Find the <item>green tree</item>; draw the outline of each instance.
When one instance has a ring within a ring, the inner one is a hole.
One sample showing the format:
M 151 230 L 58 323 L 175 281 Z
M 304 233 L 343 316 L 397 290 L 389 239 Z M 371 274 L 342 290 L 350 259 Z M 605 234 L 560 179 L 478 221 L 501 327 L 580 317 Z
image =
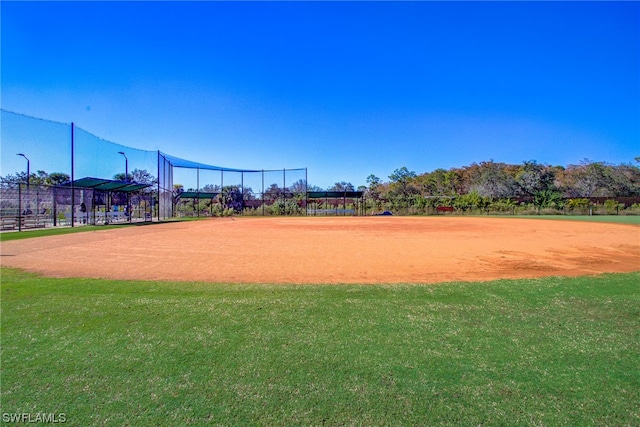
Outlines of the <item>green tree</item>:
M 482 162 L 479 166 L 479 176 L 477 176 L 471 188 L 481 196 L 498 199 L 512 197 L 516 195 L 517 187 L 514 177 L 510 175 L 508 165 L 501 163 L 490 162 Z
M 129 172 L 128 179 L 125 179 L 125 173 L 118 173 L 113 176 L 113 179 L 121 181 L 130 181 L 142 184 L 156 185 L 158 182 L 157 178 L 150 173 L 144 169 L 141 170 L 137 168 Z
M 533 202 L 534 206 L 541 208 L 562 208 L 563 204 L 563 198 L 561 193 L 557 191 L 549 189 L 537 191 L 534 195 Z
M 416 188 L 413 184 L 413 182 L 416 177 L 416 173 L 414 171 L 410 171 L 405 167 L 395 170 L 389 177 L 391 180 L 389 194 L 391 198 L 391 202 L 395 208 L 404 208 L 408 207 L 413 194 L 417 194 L 418 192 Z
M 277 183 L 273 183 L 264 191 L 264 195 L 263 195 L 265 200 L 275 200 L 281 197 L 284 197 L 284 191 Z
M 331 187 L 326 191 L 354 191 L 354 186 L 353 184 L 349 182 L 341 181 L 342 182 L 337 182 Z
M 49 174 L 45 179 L 45 184 L 50 185 L 59 185 L 67 182 L 70 181 L 70 176 L 65 173 L 56 172 Z
M 49 174 L 43 170 L 39 170 L 35 173 L 30 173 L 29 182 L 30 185 L 59 185 L 68 182 L 70 179 L 69 175 L 64 173 L 56 172 Z M 15 174 L 9 174 L 3 177 L 0 177 L 0 183 L 3 185 L 12 185 L 26 183 L 27 181 L 27 176 L 26 172 L 19 172 Z
M 368 186 L 365 191 L 366 199 L 372 202 L 374 210 L 380 209 L 381 205 L 381 196 L 382 186 L 381 179 L 373 174 L 370 174 L 366 179 Z
M 295 194 L 303 194 L 307 192 L 308 191 L 314 191 L 312 190 L 308 190 L 308 188 L 307 181 L 303 179 L 299 179 L 299 180 L 295 182 L 289 186 L 290 191 Z
M 526 161 L 521 166 L 515 177 L 515 181 L 519 188 L 519 194 L 525 196 L 532 196 L 541 191 L 556 189 L 554 184 L 555 178 L 555 173 L 553 168 L 539 164 L 534 160 Z
M 226 209 L 230 209 L 236 212 L 241 212 L 243 208 L 243 196 L 241 190 L 239 186 L 226 186 L 222 188 L 222 191 L 218 195 L 218 202 Z

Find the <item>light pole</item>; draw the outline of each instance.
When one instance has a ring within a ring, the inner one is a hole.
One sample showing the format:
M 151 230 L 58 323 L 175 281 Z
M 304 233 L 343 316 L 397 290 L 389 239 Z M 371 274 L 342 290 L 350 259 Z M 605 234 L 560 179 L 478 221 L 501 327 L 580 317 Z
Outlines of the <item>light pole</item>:
M 30 182 L 30 161 L 26 156 L 26 155 L 22 153 L 19 153 L 16 155 L 24 157 L 27 161 L 27 182 L 27 188 L 29 188 Z
M 124 152 L 121 151 L 117 153 L 120 154 L 124 156 L 125 160 L 125 182 L 128 182 L 128 159 Z
M 125 182 L 129 182 L 128 175 L 128 159 L 125 153 L 121 151 L 117 153 L 120 154 L 125 158 Z M 129 216 L 128 217 L 129 222 L 131 222 L 131 216 L 129 202 L 129 192 L 126 193 L 127 197 L 127 203 L 125 215 Z

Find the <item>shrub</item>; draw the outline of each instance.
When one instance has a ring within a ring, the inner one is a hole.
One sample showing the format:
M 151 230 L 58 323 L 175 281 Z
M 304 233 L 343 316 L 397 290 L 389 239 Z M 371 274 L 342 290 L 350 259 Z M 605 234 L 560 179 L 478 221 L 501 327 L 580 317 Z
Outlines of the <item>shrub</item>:
M 566 204 L 567 208 L 571 210 L 581 209 L 585 209 L 588 208 L 590 203 L 588 199 L 584 198 L 576 198 L 574 199 L 569 199 Z
M 533 203 L 536 207 L 541 208 L 563 208 L 563 201 L 562 196 L 559 192 L 551 190 L 543 190 L 535 193 Z
M 624 204 L 619 203 L 615 200 L 609 199 L 604 202 L 604 207 L 606 211 L 610 214 L 617 213 L 619 210 L 624 208 Z

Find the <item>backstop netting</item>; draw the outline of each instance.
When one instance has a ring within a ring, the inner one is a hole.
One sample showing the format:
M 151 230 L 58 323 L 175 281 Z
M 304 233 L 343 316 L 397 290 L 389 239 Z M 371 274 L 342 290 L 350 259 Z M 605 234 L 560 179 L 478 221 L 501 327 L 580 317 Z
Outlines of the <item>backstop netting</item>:
M 173 181 L 176 187 L 174 194 L 174 216 L 189 216 L 239 214 L 248 215 L 304 215 L 306 211 L 307 168 L 271 170 L 254 170 L 229 168 L 204 164 L 181 159 L 164 153 L 159 153 L 171 165 L 173 172 Z
M 122 211 L 126 220 L 161 220 L 175 216 L 192 215 L 215 215 L 236 213 L 262 215 L 293 215 L 306 213 L 306 168 L 273 170 L 249 170 L 228 168 L 189 161 L 158 151 L 137 149 L 103 139 L 74 125 L 39 119 L 1 109 L 0 135 L 2 150 L 0 154 L 1 199 L 0 216 L 7 227 L 27 225 L 24 217 L 28 216 L 28 224 L 36 226 L 47 225 L 98 223 L 122 220 Z M 77 188 L 80 179 L 95 178 L 145 184 L 144 188 L 134 192 L 102 191 L 89 188 Z M 27 168 L 30 176 L 27 184 Z

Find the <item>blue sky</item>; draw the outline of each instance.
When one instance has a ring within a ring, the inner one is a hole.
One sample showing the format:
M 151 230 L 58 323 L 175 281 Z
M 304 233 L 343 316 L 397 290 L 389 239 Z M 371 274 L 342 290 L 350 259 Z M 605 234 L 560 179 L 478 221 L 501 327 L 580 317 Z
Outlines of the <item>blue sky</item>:
M 191 160 L 234 168 L 263 169 L 309 167 L 309 183 L 325 188 L 340 180 L 362 185 L 371 173 L 384 179 L 402 165 L 418 173 L 490 160 L 514 163 L 530 160 L 559 165 L 575 164 L 586 158 L 614 163 L 631 163 L 640 153 L 640 2 L 87 2 L 10 2 L 2 1 L 1 102 L 3 109 L 76 125 L 109 141 L 137 148 L 162 151 Z M 24 160 L 3 150 L 3 174 L 23 169 Z

